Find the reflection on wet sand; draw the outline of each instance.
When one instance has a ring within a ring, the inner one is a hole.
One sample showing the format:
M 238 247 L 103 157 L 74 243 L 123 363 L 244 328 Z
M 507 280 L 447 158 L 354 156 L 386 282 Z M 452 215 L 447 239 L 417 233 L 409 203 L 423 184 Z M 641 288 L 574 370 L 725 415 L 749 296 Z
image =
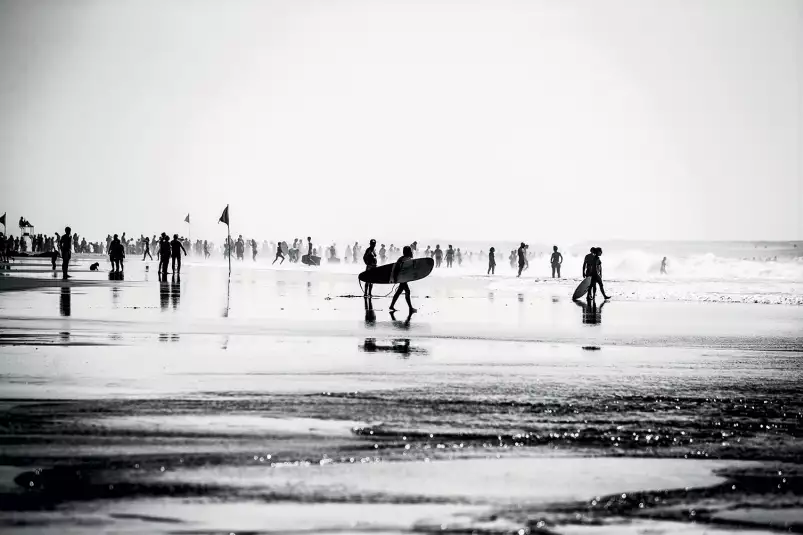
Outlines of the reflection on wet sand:
M 402 358 L 407 358 L 411 353 L 425 354 L 428 352 L 424 349 L 411 346 L 411 341 L 409 338 L 393 339 L 387 344 L 378 344 L 375 338 L 366 338 L 364 342 L 360 347 L 362 351 L 371 353 L 378 352 L 386 352 L 395 353 L 405 356 Z
M 401 321 L 396 319 L 396 312 L 391 311 L 390 316 L 392 320 L 392 325 L 398 329 L 403 330 L 409 330 L 410 328 L 411 319 L 413 315 L 412 313 L 408 313 L 407 317 Z
M 376 323 L 376 314 L 373 308 L 372 299 L 368 297 L 364 297 L 365 315 L 365 325 L 368 327 L 373 327 Z
M 180 302 L 180 284 L 181 280 L 180 275 L 173 274 L 172 279 L 172 284 L 170 290 L 170 296 L 172 300 L 173 308 L 175 310 L 177 310 Z
M 60 294 L 59 305 L 60 315 L 66 317 L 71 316 L 71 289 L 68 285 L 61 288 Z
M 587 301 L 575 301 L 576 305 L 582 308 L 582 324 L 595 325 L 601 324 L 602 318 L 602 309 L 605 303 L 605 301 L 597 307 L 596 300 L 592 299 Z

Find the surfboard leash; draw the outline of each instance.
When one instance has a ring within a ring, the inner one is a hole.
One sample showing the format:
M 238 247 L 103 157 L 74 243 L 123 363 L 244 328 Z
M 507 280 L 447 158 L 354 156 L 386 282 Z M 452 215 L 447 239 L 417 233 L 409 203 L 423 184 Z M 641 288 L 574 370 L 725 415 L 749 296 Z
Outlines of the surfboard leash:
M 394 284 L 390 292 L 387 294 L 383 296 L 373 296 L 371 297 L 378 298 L 387 298 L 392 294 L 394 293 L 398 284 Z M 363 295 L 365 295 L 365 291 L 363 287 L 362 282 L 358 278 L 358 282 Z

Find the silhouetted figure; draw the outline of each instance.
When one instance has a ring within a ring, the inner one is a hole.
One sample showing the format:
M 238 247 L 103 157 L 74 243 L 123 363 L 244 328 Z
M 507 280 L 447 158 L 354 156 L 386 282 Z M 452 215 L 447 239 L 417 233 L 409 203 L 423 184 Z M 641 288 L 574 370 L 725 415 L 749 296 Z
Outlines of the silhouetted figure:
M 311 237 L 308 236 L 307 241 L 308 239 L 308 256 L 311 262 L 311 258 L 313 255 L 313 245 L 311 241 Z
M 366 266 L 366 271 L 375 268 L 377 265 L 377 261 L 375 249 L 376 243 L 376 239 L 371 239 L 368 247 L 365 252 L 363 256 L 363 260 Z M 372 293 L 373 283 L 366 283 L 364 291 L 364 296 L 368 297 L 372 297 Z
M 203 250 L 204 258 L 207 259 L 210 257 L 210 254 L 207 240 L 204 240 L 203 243 Z
M 488 270 L 487 275 L 495 274 L 496 261 L 495 260 L 495 248 L 491 247 L 489 250 L 488 259 L 489 261 Z
M 596 285 L 599 285 L 601 293 L 605 299 L 610 299 L 605 293 L 602 281 L 602 274 L 601 261 L 600 257 L 602 253 L 602 249 L 598 247 L 592 247 L 589 254 L 585 256 L 583 267 L 583 277 L 591 277 L 591 284 L 589 288 L 587 296 L 589 299 L 593 299 L 592 292 L 596 294 Z
M 353 261 L 356 265 L 358 263 L 358 259 L 360 250 L 358 242 L 355 242 L 352 251 L 353 257 Z
M 415 313 L 416 309 L 412 305 L 410 295 L 410 290 L 408 284 L 405 282 L 401 282 L 398 286 L 397 290 L 391 302 L 389 309 L 391 311 L 395 311 L 395 304 L 400 295 L 404 292 L 406 301 L 409 308 L 410 314 Z M 396 280 L 398 276 L 401 266 L 404 261 L 412 259 L 412 249 L 408 246 L 404 246 L 402 255 L 395 263 L 392 274 L 392 280 Z
M 59 247 L 62 258 L 62 268 L 63 278 L 65 279 L 69 278 L 68 271 L 68 267 L 72 252 L 71 247 L 72 243 L 71 230 L 70 226 L 65 228 L 65 233 L 59 240 Z
M 443 255 L 443 251 L 440 248 L 439 244 L 437 244 L 433 254 L 435 261 L 435 267 L 438 268 L 441 266 L 442 259 Z
M 344 254 L 344 263 L 350 263 L 353 255 L 351 246 L 347 244 Z
M 239 236 L 235 244 L 235 250 L 237 259 L 242 261 L 244 256 L 244 250 L 245 244 L 242 235 Z
M 562 254 L 558 252 L 558 247 L 553 245 L 553 252 L 551 256 L 552 278 L 556 278 L 557 273 L 557 278 L 561 278 L 560 272 L 561 266 L 563 259 Z
M 527 260 L 526 259 L 526 246 L 524 242 L 522 242 L 517 252 L 518 256 L 518 272 L 517 277 L 521 277 L 520 276 L 526 265 Z
M 169 262 L 171 257 L 171 248 L 170 241 L 167 235 L 163 232 L 159 239 L 159 272 L 166 276 L 167 271 Z
M 667 274 L 666 268 L 667 264 L 667 257 L 663 257 L 661 264 L 660 271 L 661 274 Z
M 386 251 L 385 246 L 383 243 L 380 248 L 378 256 L 379 256 L 379 261 L 384 265 L 386 262 Z
M 109 256 L 112 267 L 112 272 L 120 272 L 122 268 L 122 265 L 125 254 L 124 248 L 117 234 L 114 235 L 109 248 Z
M 172 262 L 172 273 L 180 273 L 181 265 L 181 253 L 183 252 L 185 257 L 187 253 L 184 247 L 179 239 L 177 234 L 174 234 L 174 238 L 170 243 L 170 247 Z
M 146 237 L 145 237 L 143 241 L 143 251 L 144 251 L 142 260 L 145 261 L 146 256 L 153 260 L 153 258 L 150 251 L 150 238 Z
M 462 266 L 463 256 L 460 248 L 458 248 L 456 253 L 456 257 L 458 264 L 458 266 Z
M 453 248 L 451 244 L 449 244 L 446 253 L 446 265 L 449 269 L 453 266 L 454 256 L 455 253 Z
M 281 258 L 280 266 L 284 262 L 285 258 L 283 254 L 281 242 L 278 242 L 276 249 L 276 255 L 274 260 L 271 265 L 275 264 L 275 262 Z
M 430 258 L 433 256 L 432 253 L 430 246 L 427 246 L 426 251 L 425 249 L 424 255 L 426 258 Z
M 256 261 L 256 257 L 258 252 L 256 240 L 252 239 L 251 238 L 252 257 L 252 261 Z

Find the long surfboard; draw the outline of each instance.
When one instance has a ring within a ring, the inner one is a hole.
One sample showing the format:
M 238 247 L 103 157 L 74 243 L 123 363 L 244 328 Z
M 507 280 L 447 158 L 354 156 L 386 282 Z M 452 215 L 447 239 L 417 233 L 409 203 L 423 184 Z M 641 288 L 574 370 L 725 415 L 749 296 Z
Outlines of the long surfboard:
M 388 264 L 365 271 L 358 276 L 359 280 L 366 283 L 381 284 L 393 284 L 398 283 L 411 282 L 422 279 L 429 275 L 432 271 L 434 267 L 434 260 L 431 258 L 421 258 L 404 261 L 395 280 L 392 280 L 393 268 L 395 263 Z
M 581 298 L 585 294 L 588 292 L 592 280 L 591 277 L 586 277 L 577 287 L 573 294 L 572 299 L 577 300 Z

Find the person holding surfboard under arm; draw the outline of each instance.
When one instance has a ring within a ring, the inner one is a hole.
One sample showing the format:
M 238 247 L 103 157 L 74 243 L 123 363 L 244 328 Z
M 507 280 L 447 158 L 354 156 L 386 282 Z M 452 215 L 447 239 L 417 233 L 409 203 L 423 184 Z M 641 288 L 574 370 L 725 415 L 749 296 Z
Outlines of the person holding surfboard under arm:
M 375 268 L 377 265 L 377 261 L 375 249 L 376 243 L 375 238 L 370 240 L 369 248 L 367 248 L 363 256 L 363 260 L 366 266 L 366 271 Z M 372 293 L 373 283 L 366 283 L 364 294 L 365 297 L 372 297 Z
M 397 300 L 404 291 L 405 294 L 405 298 L 408 305 L 410 314 L 417 312 L 417 310 L 412 306 L 409 287 L 407 283 L 405 282 L 399 284 L 397 290 L 392 299 L 389 309 L 392 313 L 396 311 L 395 304 Z M 402 255 L 395 263 L 392 274 L 392 281 L 396 280 L 400 269 L 403 263 L 408 260 L 412 260 L 413 258 L 412 250 L 410 246 L 404 246 Z

